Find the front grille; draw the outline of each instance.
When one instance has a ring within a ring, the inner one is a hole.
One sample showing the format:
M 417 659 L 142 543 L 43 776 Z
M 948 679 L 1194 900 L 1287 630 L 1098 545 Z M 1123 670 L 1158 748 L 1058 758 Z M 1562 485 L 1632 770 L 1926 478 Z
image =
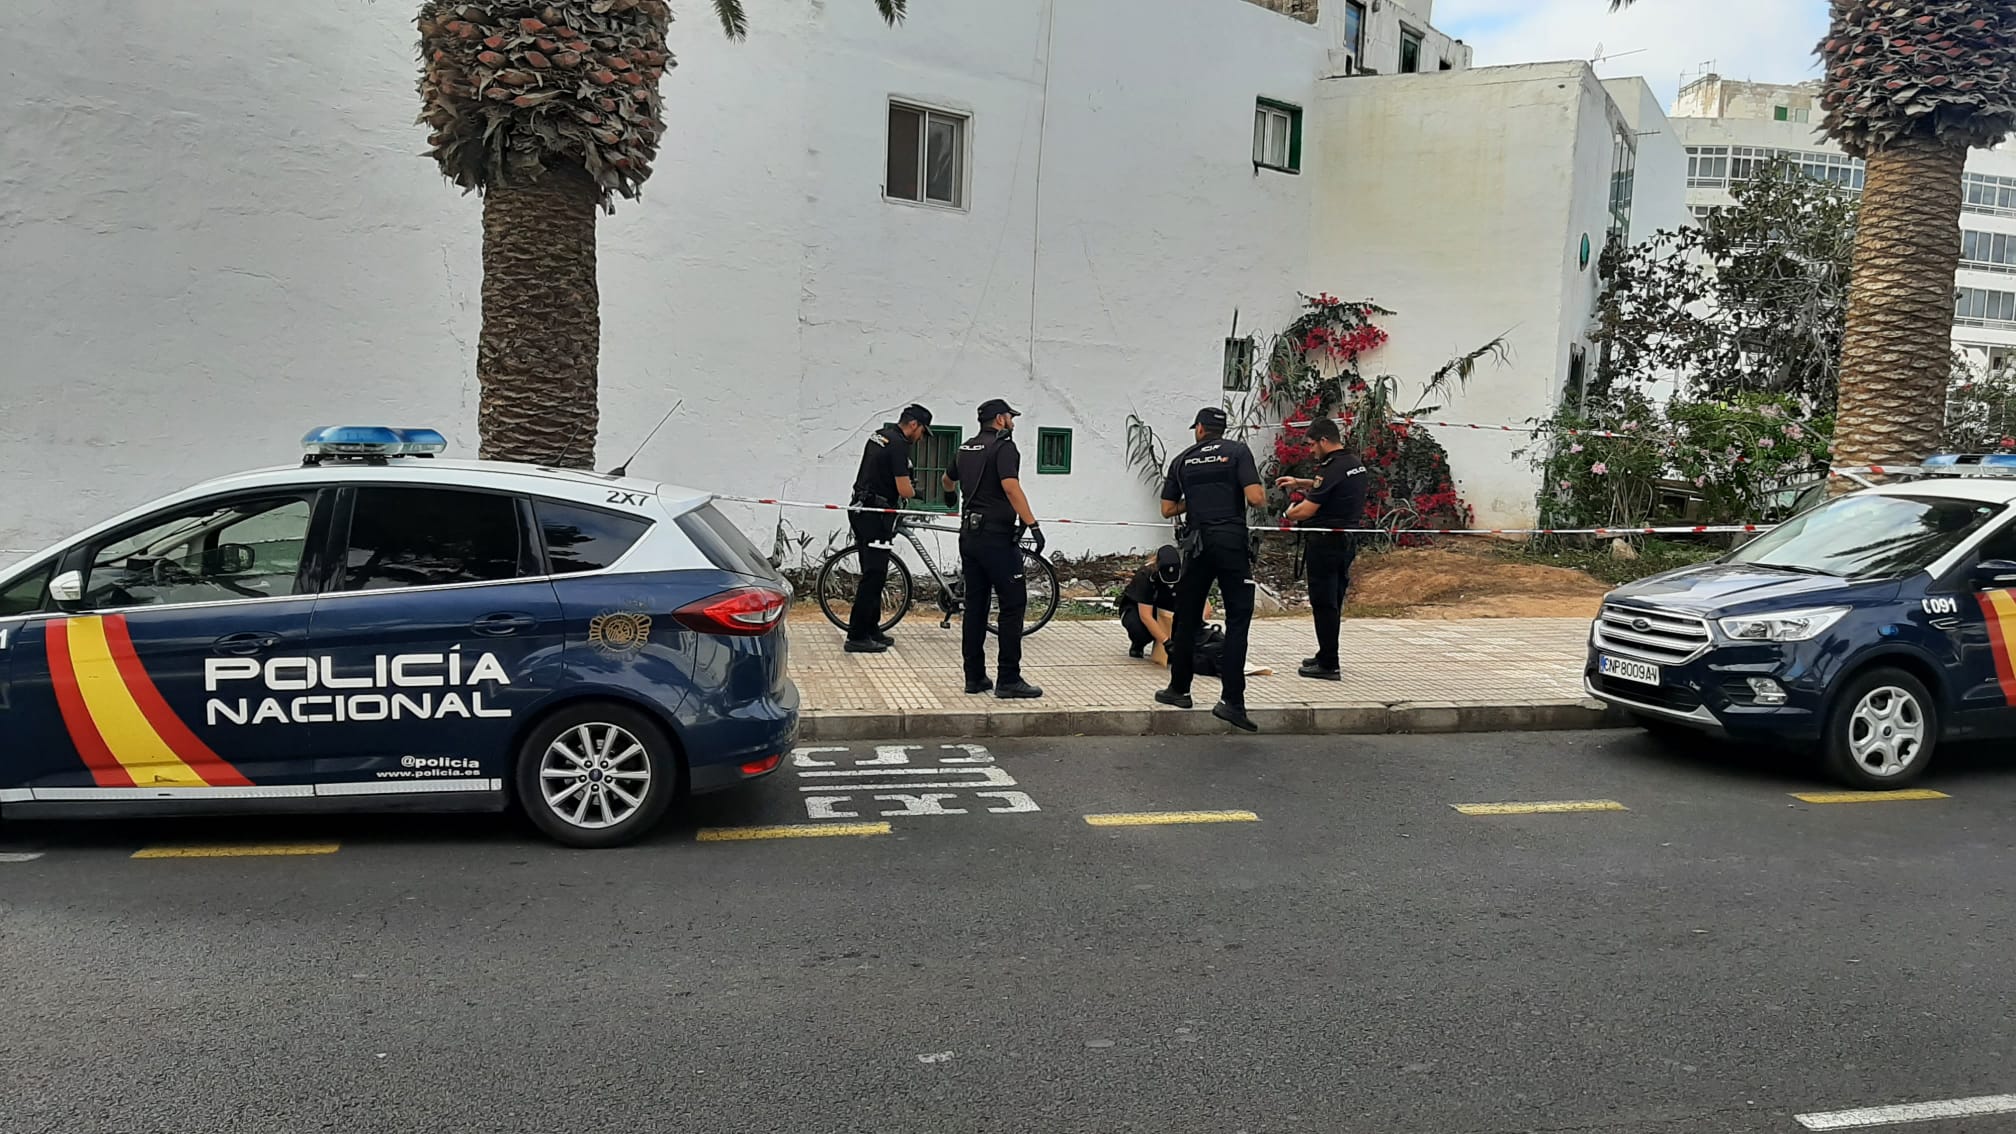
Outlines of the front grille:
M 1701 700 L 1695 692 L 1688 688 L 1670 685 L 1654 686 L 1599 675 L 1594 676 L 1593 681 L 1598 691 L 1631 701 L 1684 713 L 1693 711 L 1701 707 Z
M 1612 652 L 1665 665 L 1678 665 L 1691 661 L 1706 651 L 1712 640 L 1707 622 L 1699 617 L 1631 608 L 1605 604 L 1595 626 L 1595 642 L 1599 647 Z

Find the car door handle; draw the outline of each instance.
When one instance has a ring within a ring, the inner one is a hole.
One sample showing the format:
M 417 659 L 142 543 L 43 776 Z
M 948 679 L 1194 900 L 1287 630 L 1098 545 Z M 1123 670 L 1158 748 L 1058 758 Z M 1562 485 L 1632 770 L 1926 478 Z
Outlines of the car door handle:
M 535 627 L 536 621 L 531 615 L 513 612 L 500 612 L 484 616 L 471 623 L 471 629 L 477 633 L 489 636 L 507 636 Z
M 243 632 L 222 637 L 213 642 L 213 650 L 222 654 L 242 656 L 253 655 L 280 645 L 282 640 L 279 635 L 269 632 Z

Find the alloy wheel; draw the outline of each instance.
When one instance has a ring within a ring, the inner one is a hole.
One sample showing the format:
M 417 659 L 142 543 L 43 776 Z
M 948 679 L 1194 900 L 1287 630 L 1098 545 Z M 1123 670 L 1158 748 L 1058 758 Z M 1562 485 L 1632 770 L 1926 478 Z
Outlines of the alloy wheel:
M 545 804 L 555 816 L 575 827 L 592 830 L 614 827 L 637 812 L 651 791 L 652 769 L 644 744 L 628 730 L 611 723 L 585 722 L 567 730 L 551 742 L 542 757 L 538 776 Z

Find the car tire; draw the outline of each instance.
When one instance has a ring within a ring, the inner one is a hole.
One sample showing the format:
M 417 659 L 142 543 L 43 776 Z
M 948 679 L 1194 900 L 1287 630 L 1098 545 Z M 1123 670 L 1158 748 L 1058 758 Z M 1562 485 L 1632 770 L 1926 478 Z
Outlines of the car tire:
M 1845 685 L 1831 703 L 1822 742 L 1822 754 L 1831 775 L 1843 784 L 1859 789 L 1882 790 L 1901 788 L 1922 777 L 1939 747 L 1940 710 L 1928 688 L 1916 677 L 1901 668 L 1881 667 L 1860 673 Z
M 565 707 L 539 723 L 523 740 L 516 759 L 515 784 L 519 806 L 541 832 L 559 843 L 576 848 L 607 848 L 627 844 L 649 833 L 663 819 L 678 788 L 679 763 L 674 746 L 658 723 L 640 710 L 612 702 L 593 702 Z

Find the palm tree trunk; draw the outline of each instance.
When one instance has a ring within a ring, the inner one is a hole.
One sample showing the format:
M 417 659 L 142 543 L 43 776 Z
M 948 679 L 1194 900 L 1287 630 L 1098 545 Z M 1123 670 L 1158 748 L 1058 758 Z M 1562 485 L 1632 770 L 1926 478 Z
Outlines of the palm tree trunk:
M 597 284 L 596 231 L 599 191 L 583 168 L 553 167 L 532 185 L 510 186 L 493 183 L 485 190 L 481 335 L 477 363 L 481 397 L 478 419 L 482 458 L 564 467 L 589 468 L 594 458 L 598 421 L 599 294 Z
M 1853 267 L 1840 373 L 1839 411 L 1833 449 L 1837 465 L 1912 464 L 1935 450 L 1939 441 L 1950 379 L 1953 283 L 1961 248 L 1959 221 L 1967 149 L 1911 134 L 1870 155 L 1853 255 Z

